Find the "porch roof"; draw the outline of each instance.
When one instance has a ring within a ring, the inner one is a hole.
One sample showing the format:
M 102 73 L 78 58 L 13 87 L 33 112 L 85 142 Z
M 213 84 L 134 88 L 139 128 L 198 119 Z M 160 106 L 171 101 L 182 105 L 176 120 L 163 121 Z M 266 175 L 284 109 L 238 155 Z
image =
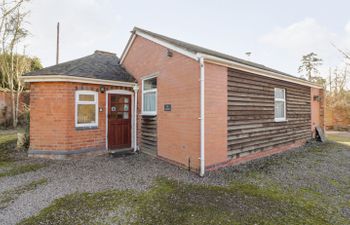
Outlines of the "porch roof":
M 128 82 L 134 82 L 137 80 L 123 68 L 119 62 L 119 58 L 113 53 L 96 50 L 94 54 L 90 55 L 77 59 L 69 61 L 41 69 L 36 71 L 30 72 L 24 75 L 25 77 L 44 76 L 55 76 L 60 75 L 76 77 L 89 78 L 102 80 L 106 80 Z

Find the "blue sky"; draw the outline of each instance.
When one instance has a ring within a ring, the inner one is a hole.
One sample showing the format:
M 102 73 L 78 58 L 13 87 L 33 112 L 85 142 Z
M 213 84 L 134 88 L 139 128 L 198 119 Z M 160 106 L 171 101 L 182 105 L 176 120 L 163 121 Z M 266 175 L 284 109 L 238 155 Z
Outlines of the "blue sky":
M 300 0 L 288 1 L 266 0 L 262 1 L 254 0 L 239 1 L 179 0 L 175 1 L 157 0 L 138 1 L 132 0 L 123 1 L 103 0 L 33 0 L 28 7 L 31 11 L 28 27 L 32 34 L 27 41 L 27 53 L 40 57 L 45 67 L 55 63 L 56 22 L 61 22 L 61 62 L 91 54 L 96 49 L 116 52 L 119 57 L 134 26 L 143 28 L 195 44 L 246 59 L 245 51 L 252 52 L 250 60 L 296 75 L 302 55 L 314 51 L 324 60 L 323 72 L 327 73 L 329 67 L 341 66 L 343 60 L 341 56 L 331 43 L 335 44 L 341 48 L 350 50 L 350 1 L 312 1 Z

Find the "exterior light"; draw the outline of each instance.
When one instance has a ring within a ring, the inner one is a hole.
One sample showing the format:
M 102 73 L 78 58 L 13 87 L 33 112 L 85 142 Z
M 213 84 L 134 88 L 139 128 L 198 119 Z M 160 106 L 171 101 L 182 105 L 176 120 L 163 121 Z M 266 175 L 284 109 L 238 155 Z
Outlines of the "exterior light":
M 169 49 L 167 49 L 167 55 L 168 57 L 172 57 L 173 56 L 173 52 Z
M 321 100 L 321 96 L 315 96 L 313 97 L 314 101 L 316 101 L 320 102 Z

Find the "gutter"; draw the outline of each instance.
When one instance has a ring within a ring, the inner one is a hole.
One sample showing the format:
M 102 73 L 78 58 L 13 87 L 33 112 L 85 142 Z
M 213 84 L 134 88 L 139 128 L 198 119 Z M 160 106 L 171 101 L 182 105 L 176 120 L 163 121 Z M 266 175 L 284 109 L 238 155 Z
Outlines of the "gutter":
M 203 177 L 205 173 L 205 77 L 204 62 L 204 58 L 202 55 L 198 55 L 198 59 L 200 66 L 200 172 L 199 176 Z
M 310 82 L 309 81 L 300 79 L 296 77 L 289 76 L 275 72 L 269 71 L 255 67 L 236 62 L 229 60 L 224 59 L 214 56 L 202 53 L 201 52 L 201 56 L 206 60 L 204 61 L 220 65 L 239 70 L 264 76 L 276 79 L 294 83 L 299 84 L 304 86 L 308 86 L 313 88 L 322 89 L 323 87 L 317 84 Z
M 136 83 L 134 82 L 127 82 L 111 80 L 105 80 L 92 78 L 63 75 L 39 75 L 35 76 L 24 76 L 21 78 L 24 82 L 28 83 L 41 82 L 65 82 L 82 83 L 95 84 L 106 85 L 117 86 L 130 87 L 134 87 Z

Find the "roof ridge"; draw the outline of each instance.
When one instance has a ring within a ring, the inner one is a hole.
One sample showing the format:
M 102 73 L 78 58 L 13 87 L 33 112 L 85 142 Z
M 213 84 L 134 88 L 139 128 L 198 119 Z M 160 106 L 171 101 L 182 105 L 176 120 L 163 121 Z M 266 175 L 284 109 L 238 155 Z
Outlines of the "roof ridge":
M 173 38 L 144 29 L 135 26 L 132 32 L 136 32 L 138 31 L 149 35 L 179 47 L 185 50 L 196 53 L 201 53 L 217 57 L 223 59 L 231 61 L 260 69 L 271 72 L 278 73 L 278 74 L 291 77 L 314 84 L 314 83 L 310 82 L 305 79 L 280 71 L 256 62 L 250 61 L 237 57 L 224 53 L 197 45 L 186 42 Z
M 107 51 L 99 50 L 95 50 L 94 54 L 106 54 L 114 56 L 116 56 L 116 53 Z

